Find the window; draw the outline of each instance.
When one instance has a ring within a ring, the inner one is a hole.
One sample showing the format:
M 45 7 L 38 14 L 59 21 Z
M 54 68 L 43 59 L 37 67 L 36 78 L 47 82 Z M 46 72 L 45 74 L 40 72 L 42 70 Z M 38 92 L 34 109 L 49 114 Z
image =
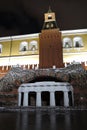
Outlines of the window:
M 20 51 L 27 51 L 28 49 L 28 42 L 24 41 L 22 43 L 21 41 L 20 47 Z
M 52 19 L 52 15 L 48 15 L 48 19 Z
M 2 53 L 2 44 L 0 44 L 0 53 Z
M 34 40 L 30 42 L 29 45 L 29 49 L 30 51 L 34 51 L 38 49 L 37 41 Z
M 73 40 L 74 47 L 78 48 L 79 47 L 83 47 L 83 41 L 81 37 L 74 37 Z
M 72 46 L 72 40 L 70 38 L 66 37 L 67 38 L 63 38 L 63 48 L 71 48 Z

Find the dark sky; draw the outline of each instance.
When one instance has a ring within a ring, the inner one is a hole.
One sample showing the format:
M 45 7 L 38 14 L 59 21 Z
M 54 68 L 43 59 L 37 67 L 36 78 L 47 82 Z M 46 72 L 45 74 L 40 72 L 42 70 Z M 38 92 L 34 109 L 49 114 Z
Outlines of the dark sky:
M 61 29 L 59 30 L 63 30 L 80 29 L 87 28 L 87 4 L 86 0 L 2 0 L 0 3 L 0 37 L 4 36 L 8 36 L 26 34 L 37 33 L 41 31 L 43 23 L 44 17 L 44 12 L 45 14 L 48 10 L 49 6 L 51 6 L 52 11 L 54 11 L 56 15 L 56 18 L 58 26 Z

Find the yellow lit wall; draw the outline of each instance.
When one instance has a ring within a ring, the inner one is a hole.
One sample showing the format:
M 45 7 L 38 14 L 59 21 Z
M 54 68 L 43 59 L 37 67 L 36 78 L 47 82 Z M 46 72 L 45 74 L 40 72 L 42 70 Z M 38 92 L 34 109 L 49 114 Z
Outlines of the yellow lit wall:
M 33 52 L 34 51 L 28 51 L 30 50 L 23 52 L 24 51 L 20 51 L 20 46 L 21 42 L 28 42 L 28 49 L 29 47 L 29 43 L 34 40 L 37 41 L 37 42 L 39 46 L 39 38 L 33 38 L 31 39 L 30 37 L 29 39 L 19 40 L 13 40 L 12 43 L 12 49 L 11 56 L 15 56 L 26 55 L 38 54 L 40 52 L 37 50 Z
M 39 33 L 37 34 L 22 35 L 9 37 L 0 38 L 0 45 L 2 45 L 2 52 L 0 54 L 0 66 L 3 65 L 7 65 L 11 64 L 9 65 L 24 64 L 39 64 Z M 63 62 L 70 62 L 74 61 L 74 60 L 78 62 L 81 61 L 87 61 L 87 29 L 83 29 L 85 30 L 77 30 L 73 31 L 75 30 L 65 31 L 61 31 L 62 33 L 62 40 L 67 37 L 71 39 L 73 44 L 73 38 L 79 36 L 77 37 L 81 37 L 83 41 L 83 47 L 80 47 L 76 48 L 72 46 L 72 48 L 63 48 Z M 38 49 L 34 51 L 29 50 L 29 46 L 32 41 L 37 41 L 37 43 Z M 20 51 L 20 46 L 21 42 L 27 42 L 28 44 L 28 50 L 26 51 Z
M 67 37 L 71 39 L 73 45 L 73 39 L 76 37 L 81 37 L 83 42 L 83 47 L 76 47 L 72 46 L 71 48 L 63 48 L 63 61 L 66 62 L 73 62 L 71 61 L 84 62 L 82 61 L 86 62 L 87 60 L 87 29 L 86 32 L 82 31 L 82 32 L 79 31 L 78 33 L 78 31 L 74 33 L 71 32 L 73 31 L 63 34 L 62 32 L 62 40 Z
M 66 53 L 73 53 L 77 52 L 75 53 L 80 52 L 86 52 L 87 50 L 87 34 L 76 34 L 72 35 L 64 36 L 62 34 L 62 39 L 66 37 L 72 38 L 71 39 L 73 42 L 73 38 L 76 37 L 81 37 L 83 40 L 83 44 L 84 46 L 80 48 L 77 48 L 73 47 L 69 49 L 63 49 L 63 52 Z
M 1 41 L 0 44 L 2 44 L 2 53 L 0 53 L 0 57 L 7 56 L 11 55 L 10 54 L 10 41 L 4 41 L 6 42 Z

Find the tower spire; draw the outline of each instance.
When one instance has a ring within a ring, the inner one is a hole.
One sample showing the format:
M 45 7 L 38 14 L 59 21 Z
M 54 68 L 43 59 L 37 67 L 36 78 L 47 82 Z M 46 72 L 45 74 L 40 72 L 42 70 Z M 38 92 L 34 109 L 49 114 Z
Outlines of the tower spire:
M 49 5 L 49 8 L 48 13 L 52 13 L 51 7 Z
M 48 12 L 43 15 L 45 16 L 44 19 L 43 29 L 51 29 L 58 28 L 56 21 L 55 14 L 51 9 L 50 5 L 48 11 Z

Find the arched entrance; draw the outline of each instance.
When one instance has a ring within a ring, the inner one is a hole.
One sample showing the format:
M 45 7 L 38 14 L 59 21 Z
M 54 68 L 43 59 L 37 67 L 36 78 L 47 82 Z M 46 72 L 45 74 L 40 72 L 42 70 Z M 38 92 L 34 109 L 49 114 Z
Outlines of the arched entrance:
M 29 82 L 30 83 L 43 82 L 45 81 L 50 82 L 52 81 L 57 82 L 63 82 L 55 77 L 49 76 L 39 76 Z

